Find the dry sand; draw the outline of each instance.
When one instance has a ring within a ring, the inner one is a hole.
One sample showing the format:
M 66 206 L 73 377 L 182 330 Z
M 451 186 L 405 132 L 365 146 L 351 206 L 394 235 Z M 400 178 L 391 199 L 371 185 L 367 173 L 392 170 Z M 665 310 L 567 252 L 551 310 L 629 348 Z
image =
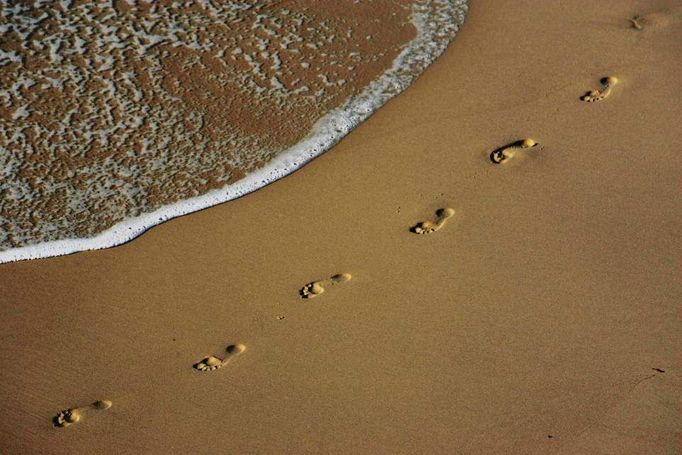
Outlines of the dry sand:
M 417 82 L 329 152 L 300 171 L 247 197 L 161 225 L 120 248 L 1 266 L 0 445 L 3 453 L 396 453 L 672 454 L 680 451 L 682 369 L 679 272 L 681 134 L 679 13 L 665 12 L 680 1 L 549 2 L 542 0 L 472 1 L 467 22 L 450 49 Z M 437 232 L 419 236 L 408 230 L 448 206 L 456 211 Z M 605 76 L 617 76 L 618 83 L 606 99 L 590 104 L 579 99 Z M 488 156 L 500 146 L 529 137 L 540 145 L 519 150 L 498 166 Z M 353 279 L 324 282 L 325 292 L 303 300 L 298 294 L 303 285 L 346 271 Z M 84 405 L 81 420 L 66 428 L 54 428 L 52 420 L 59 410 Z M 191 367 L 209 356 L 230 361 L 213 371 L 199 372 Z M 629 18 L 643 14 L 642 30 L 630 27 Z M 89 406 L 95 400 L 112 400 L 110 410 Z M 246 350 L 234 349 L 226 359 L 226 346 L 242 343 Z

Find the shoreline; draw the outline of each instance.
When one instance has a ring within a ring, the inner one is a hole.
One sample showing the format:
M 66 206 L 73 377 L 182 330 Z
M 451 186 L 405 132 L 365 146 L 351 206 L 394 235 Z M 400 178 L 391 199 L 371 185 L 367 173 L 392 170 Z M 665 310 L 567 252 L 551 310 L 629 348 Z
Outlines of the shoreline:
M 408 88 L 420 74 L 440 56 L 455 38 L 457 32 L 465 20 L 467 5 L 466 0 L 440 0 L 444 10 L 438 10 L 435 18 L 430 16 L 437 11 L 420 11 L 414 4 L 411 20 L 417 31 L 417 35 L 396 58 L 390 68 L 357 95 L 319 119 L 303 140 L 290 148 L 280 153 L 263 167 L 252 172 L 243 178 L 220 189 L 164 206 L 154 211 L 120 221 L 110 228 L 93 237 L 57 240 L 0 251 L 0 264 L 19 261 L 60 256 L 85 251 L 111 248 L 133 240 L 155 226 L 169 220 L 195 212 L 242 197 L 294 172 L 330 149 L 361 123 L 373 114 L 387 102 Z

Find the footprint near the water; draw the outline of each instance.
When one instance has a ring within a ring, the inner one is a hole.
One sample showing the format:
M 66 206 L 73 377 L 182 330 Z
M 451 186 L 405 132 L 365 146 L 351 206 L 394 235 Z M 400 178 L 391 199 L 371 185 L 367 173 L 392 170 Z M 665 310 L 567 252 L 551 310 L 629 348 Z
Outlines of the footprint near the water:
M 112 402 L 109 400 L 99 400 L 90 404 L 90 405 L 66 409 L 61 411 L 54 416 L 52 420 L 54 426 L 58 428 L 64 428 L 80 421 L 82 417 L 94 411 L 103 411 L 108 409 L 112 406 Z
M 228 364 L 232 359 L 245 351 L 246 347 L 244 344 L 239 343 L 230 345 L 226 348 L 226 354 L 224 358 L 221 358 L 211 355 L 194 364 L 193 368 L 198 371 L 203 372 L 207 372 L 216 370 Z

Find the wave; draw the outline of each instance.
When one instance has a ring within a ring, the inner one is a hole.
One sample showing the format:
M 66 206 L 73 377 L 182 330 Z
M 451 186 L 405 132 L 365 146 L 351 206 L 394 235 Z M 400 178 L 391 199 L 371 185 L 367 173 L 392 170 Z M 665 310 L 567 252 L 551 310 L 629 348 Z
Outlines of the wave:
M 149 211 L 126 217 L 94 235 L 44 240 L 32 238 L 33 244 L 19 244 L 0 252 L 0 263 L 64 255 L 81 251 L 108 248 L 130 241 L 150 228 L 167 220 L 203 209 L 240 197 L 258 189 L 295 171 L 314 158 L 328 150 L 390 99 L 408 87 L 424 69 L 436 59 L 447 47 L 464 21 L 468 3 L 464 0 L 435 0 L 410 2 L 409 19 L 416 32 L 413 38 L 402 47 L 390 66 L 361 90 L 316 120 L 306 136 L 270 157 L 261 157 L 262 161 L 243 175 L 218 188 L 159 207 Z

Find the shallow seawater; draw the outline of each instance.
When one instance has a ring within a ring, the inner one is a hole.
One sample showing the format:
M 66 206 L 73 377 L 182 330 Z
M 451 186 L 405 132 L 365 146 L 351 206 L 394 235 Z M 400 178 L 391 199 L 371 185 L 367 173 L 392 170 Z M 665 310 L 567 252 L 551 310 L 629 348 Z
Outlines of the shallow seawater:
M 386 101 L 407 87 L 448 45 L 465 19 L 466 0 L 401 0 L 167 1 L 39 1 L 0 0 L 0 262 L 49 256 L 116 245 L 130 239 L 159 222 L 243 195 L 287 174 L 329 148 Z

